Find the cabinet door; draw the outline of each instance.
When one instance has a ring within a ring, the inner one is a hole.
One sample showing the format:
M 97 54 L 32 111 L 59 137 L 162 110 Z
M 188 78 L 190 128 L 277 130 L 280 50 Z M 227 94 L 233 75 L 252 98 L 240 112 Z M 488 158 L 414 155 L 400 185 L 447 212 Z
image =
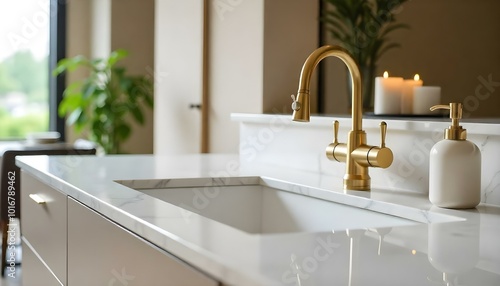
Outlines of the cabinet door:
M 22 172 L 21 177 L 21 198 L 22 202 L 21 207 L 21 228 L 23 236 L 27 239 L 34 249 L 57 277 L 64 285 L 66 282 L 66 245 L 67 223 L 66 219 L 67 205 L 67 199 L 65 195 L 43 183 L 26 172 Z M 23 276 L 32 276 L 31 272 L 23 270 Z
M 150 286 L 161 285 L 173 285 L 177 286 L 186 285 L 192 286 L 199 285 L 219 285 L 218 283 L 174 257 L 114 223 L 106 218 L 69 197 L 68 202 L 68 285 L 74 286 L 101 285 L 146 285 Z
M 204 1 L 198 0 L 183 1 L 175 0 L 156 1 L 155 11 L 156 15 L 155 24 L 155 103 L 154 113 L 155 121 L 162 124 L 155 124 L 154 148 L 156 154 L 198 153 L 201 149 L 201 128 L 208 128 L 202 125 L 202 111 L 207 112 L 209 106 L 202 106 L 200 110 L 189 106 L 202 104 L 203 90 L 203 9 Z
M 27 286 L 32 285 L 61 286 L 63 285 L 41 261 L 32 249 L 28 242 L 23 237 L 22 252 L 23 250 L 22 263 L 22 284 Z

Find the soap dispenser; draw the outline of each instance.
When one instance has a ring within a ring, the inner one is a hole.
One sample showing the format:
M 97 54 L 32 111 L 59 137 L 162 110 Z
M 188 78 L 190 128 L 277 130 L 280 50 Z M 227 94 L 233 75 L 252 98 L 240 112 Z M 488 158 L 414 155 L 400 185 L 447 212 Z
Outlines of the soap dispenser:
M 434 145 L 430 152 L 429 185 L 429 200 L 437 207 L 462 209 L 467 208 L 473 208 L 480 203 L 481 195 L 481 154 L 479 148 L 473 143 L 467 140 L 466 130 L 459 125 L 459 121 L 462 117 L 462 103 L 451 103 L 448 105 L 437 105 L 430 108 L 431 112 L 438 109 L 449 109 L 452 121 L 452 125 L 445 129 L 444 135 L 444 139 Z

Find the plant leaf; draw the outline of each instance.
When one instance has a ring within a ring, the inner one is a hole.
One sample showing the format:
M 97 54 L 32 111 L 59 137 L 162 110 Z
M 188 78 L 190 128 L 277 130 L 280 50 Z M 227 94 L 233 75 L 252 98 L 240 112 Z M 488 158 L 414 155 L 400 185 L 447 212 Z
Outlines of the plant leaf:
M 138 105 L 130 105 L 130 110 L 132 114 L 134 119 L 140 124 L 143 125 L 145 120 L 144 121 L 144 116 L 141 109 L 140 109 Z
M 95 106 L 98 108 L 103 108 L 106 104 L 107 99 L 108 97 L 106 92 L 101 91 L 98 93 L 96 93 L 95 100 Z
M 352 56 L 359 65 L 370 65 L 376 62 L 378 58 L 390 49 L 399 46 L 392 44 L 386 36 L 393 31 L 398 29 L 409 28 L 408 24 L 395 24 L 395 17 L 396 9 L 407 0 L 322 0 L 325 4 L 323 12 L 320 21 L 324 23 L 326 29 L 335 40 L 340 42 L 339 44 L 348 50 Z
M 75 124 L 80 116 L 82 115 L 83 111 L 81 108 L 77 108 L 73 111 L 72 111 L 66 120 L 66 124 L 71 126 L 71 125 Z
M 130 135 L 131 134 L 131 130 L 130 126 L 127 125 L 123 123 L 123 124 L 118 125 L 115 129 L 116 137 L 118 139 L 123 140 L 127 139 Z
M 64 117 L 65 116 L 70 112 L 71 112 L 84 105 L 82 101 L 82 99 L 81 94 L 77 93 L 76 93 L 65 96 L 64 98 L 61 102 L 58 109 L 58 113 L 60 117 Z
M 107 153 L 113 153 L 120 152 L 120 141 L 128 138 L 131 133 L 131 127 L 126 120 L 134 120 L 141 124 L 145 122 L 142 102 L 147 106 L 153 107 L 153 85 L 152 81 L 143 76 L 128 76 L 124 67 L 116 66 L 117 62 L 129 54 L 124 50 L 116 50 L 110 54 L 109 58 L 88 60 L 82 56 L 62 61 L 58 70 L 53 73 L 73 70 L 77 67 L 83 65 L 90 68 L 90 74 L 82 81 L 69 84 L 64 93 L 64 98 L 59 107 L 58 112 L 61 116 L 67 116 L 67 125 L 74 125 L 76 131 L 85 130 L 91 139 L 105 149 Z
M 96 85 L 90 82 L 86 82 L 82 85 L 81 92 L 82 92 L 81 94 L 83 98 L 87 99 L 95 95 L 97 87 L 96 86 Z
M 377 55 L 377 58 L 379 58 L 385 53 L 389 50 L 393 48 L 396 48 L 402 46 L 398 43 L 391 43 L 387 44 L 381 48 Z
M 72 58 L 68 58 L 60 60 L 57 65 L 55 69 L 52 72 L 53 76 L 57 76 L 65 71 L 69 71 L 70 72 L 81 66 L 88 66 L 89 63 L 87 59 L 83 56 L 79 55 Z
M 128 51 L 127 51 L 124 49 L 117 49 L 111 53 L 107 61 L 107 67 L 111 67 L 115 65 L 118 61 L 128 56 Z
M 144 100 L 147 105 L 148 106 L 152 108 L 154 107 L 154 100 L 152 95 L 151 97 L 152 92 L 147 92 L 149 93 L 144 93 L 143 96 Z
M 380 37 L 384 37 L 389 33 L 395 30 L 400 29 L 410 29 L 410 27 L 408 24 L 402 23 L 398 23 L 400 24 L 391 24 L 386 27 L 382 32 L 380 35 Z

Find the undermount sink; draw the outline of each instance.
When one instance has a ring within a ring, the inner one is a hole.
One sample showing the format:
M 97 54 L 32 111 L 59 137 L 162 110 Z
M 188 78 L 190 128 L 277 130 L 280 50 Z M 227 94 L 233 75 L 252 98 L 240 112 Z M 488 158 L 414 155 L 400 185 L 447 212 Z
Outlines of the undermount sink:
M 313 197 L 311 193 L 328 195 L 328 191 L 304 187 L 277 180 L 258 177 L 235 177 L 233 178 L 210 178 L 128 181 L 116 181 L 145 194 L 181 208 L 183 212 L 191 212 L 252 234 L 265 234 L 295 232 L 316 232 L 401 226 L 418 224 L 424 222 L 366 209 L 372 205 L 368 199 L 338 193 L 334 196 L 341 198 L 340 203 L 331 198 L 323 198 Z M 350 201 L 358 206 L 349 205 L 346 201 Z M 350 199 L 342 201 L 346 196 Z M 308 193 L 305 196 L 299 193 Z M 365 205 L 360 207 L 360 203 Z

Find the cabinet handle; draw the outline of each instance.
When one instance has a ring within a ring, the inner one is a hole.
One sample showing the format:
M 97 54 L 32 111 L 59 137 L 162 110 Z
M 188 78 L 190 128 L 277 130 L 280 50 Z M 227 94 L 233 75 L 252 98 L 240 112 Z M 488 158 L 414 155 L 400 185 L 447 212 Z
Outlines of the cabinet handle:
M 40 195 L 36 194 L 29 194 L 29 197 L 38 204 L 45 204 L 46 202 Z

